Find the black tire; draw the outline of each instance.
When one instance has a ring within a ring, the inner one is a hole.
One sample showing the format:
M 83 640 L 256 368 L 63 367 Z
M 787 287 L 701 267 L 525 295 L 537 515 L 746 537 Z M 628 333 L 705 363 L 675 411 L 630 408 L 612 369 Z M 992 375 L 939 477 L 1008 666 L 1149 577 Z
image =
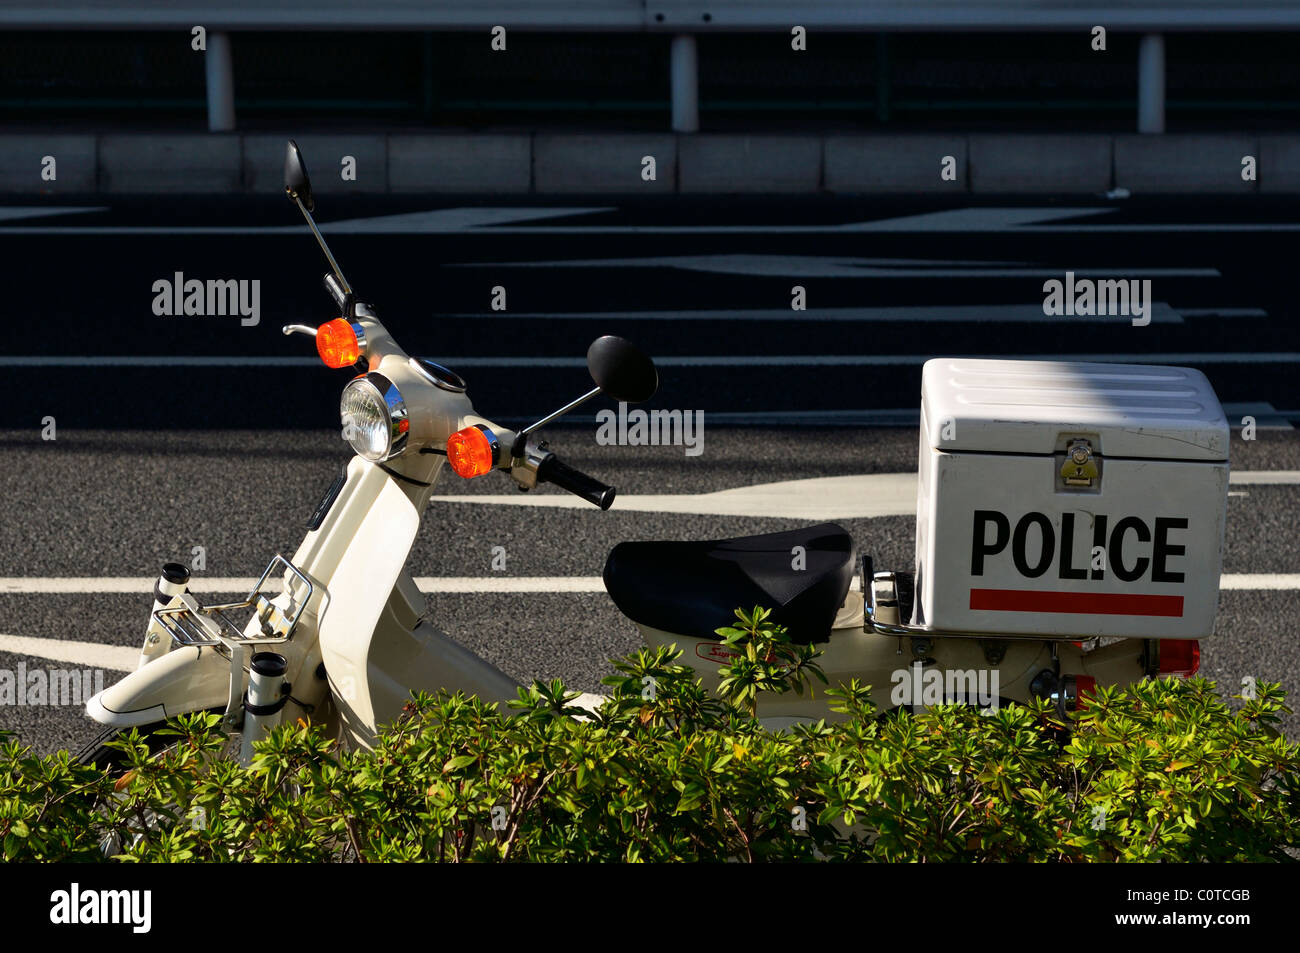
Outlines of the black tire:
M 128 733 L 133 729 L 108 726 L 78 751 L 76 758 L 77 763 L 85 765 L 93 765 L 105 770 L 111 770 L 121 767 L 123 763 L 124 753 L 117 749 L 107 747 L 108 742 L 115 740 L 120 736 Z M 158 734 L 159 729 L 166 727 L 166 721 L 145 724 L 135 727 L 145 739 L 151 754 L 157 754 L 175 742 L 176 737 Z M 213 713 L 221 714 L 225 709 L 211 709 Z
M 76 755 L 76 760 L 79 764 L 96 766 L 102 769 L 111 769 L 121 766 L 123 751 L 107 747 L 108 742 L 115 740 L 122 734 L 130 730 L 110 726 L 85 745 Z M 155 733 L 164 723 L 152 723 L 138 728 L 142 735 L 146 735 L 151 751 L 159 750 L 154 747 L 154 739 L 162 740 Z

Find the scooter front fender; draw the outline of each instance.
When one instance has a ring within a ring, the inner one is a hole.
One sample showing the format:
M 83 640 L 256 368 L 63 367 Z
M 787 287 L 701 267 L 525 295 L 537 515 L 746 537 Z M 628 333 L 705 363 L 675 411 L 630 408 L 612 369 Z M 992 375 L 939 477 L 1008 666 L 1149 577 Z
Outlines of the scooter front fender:
M 176 648 L 142 667 L 89 699 L 85 708 L 89 717 L 105 725 L 124 728 L 160 722 L 186 712 L 225 707 L 229 697 L 231 662 L 212 647 L 187 646 Z

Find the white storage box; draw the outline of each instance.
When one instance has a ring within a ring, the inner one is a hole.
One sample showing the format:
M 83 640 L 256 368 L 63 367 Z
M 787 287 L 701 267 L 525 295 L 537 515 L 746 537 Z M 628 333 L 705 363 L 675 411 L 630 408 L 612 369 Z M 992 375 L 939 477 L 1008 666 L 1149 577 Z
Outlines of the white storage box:
M 1091 363 L 957 359 L 934 359 L 924 364 L 922 389 L 914 624 L 961 632 L 1069 637 L 1205 638 L 1212 633 L 1217 606 L 1228 483 L 1229 428 L 1217 398 L 1202 372 L 1187 368 Z

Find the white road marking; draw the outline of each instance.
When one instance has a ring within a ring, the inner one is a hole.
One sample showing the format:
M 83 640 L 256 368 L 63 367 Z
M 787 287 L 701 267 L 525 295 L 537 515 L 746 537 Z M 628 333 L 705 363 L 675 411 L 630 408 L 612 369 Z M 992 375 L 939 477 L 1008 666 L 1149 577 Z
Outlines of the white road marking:
M 815 521 L 912 515 L 916 510 L 917 490 L 916 475 L 912 473 L 889 473 L 885 474 L 852 475 L 785 481 L 697 494 L 618 495 L 611 509 L 620 511 L 779 518 Z M 515 494 L 505 495 L 475 495 L 433 496 L 430 500 L 451 503 L 484 503 L 493 505 L 571 508 L 592 508 L 590 504 L 570 494 Z
M 520 576 L 516 577 L 415 577 L 416 584 L 423 591 L 431 593 L 580 593 L 605 591 L 599 577 L 562 576 L 558 577 Z M 157 577 L 0 577 L 0 594 L 131 594 L 152 593 Z M 258 577 L 211 577 L 193 576 L 188 587 L 195 593 L 230 594 L 247 594 L 258 581 Z
M 1220 588 L 1224 590 L 1293 590 L 1300 589 L 1300 574 L 1222 574 L 1220 581 Z
M 0 367 L 240 367 L 302 367 L 319 365 L 319 359 L 304 357 L 231 356 L 195 357 L 168 355 L 138 356 L 66 356 L 23 355 L 0 357 Z M 1200 365 L 1300 363 L 1300 352 L 1135 352 L 1129 353 L 1073 354 L 1008 354 L 942 355 L 1030 361 L 1074 361 L 1106 363 L 1169 364 L 1196 364 Z M 654 357 L 655 363 L 662 367 L 728 367 L 919 366 L 936 355 L 895 355 L 881 354 L 859 355 L 703 355 Z M 435 356 L 440 362 L 455 367 L 525 367 L 558 368 L 586 367 L 586 359 L 579 357 L 544 357 L 488 356 L 458 357 Z
M 415 582 L 422 592 L 437 594 L 582 593 L 597 593 L 606 591 L 600 576 L 527 576 L 523 577 L 416 577 Z M 0 594 L 149 594 L 156 580 L 152 577 L 0 577 Z M 1220 588 L 1239 590 L 1279 590 L 1300 589 L 1300 574 L 1222 574 Z M 205 579 L 195 576 L 189 588 L 196 593 L 227 594 L 245 594 L 258 581 L 256 577 L 229 577 Z
M 1250 471 L 1251 470 L 1231 471 L 1229 483 L 1235 485 L 1291 485 L 1300 484 L 1300 470 Z
M 83 667 L 129 672 L 137 668 L 141 652 L 140 647 L 123 647 L 90 642 L 28 637 L 0 633 L 0 652 L 41 658 Z

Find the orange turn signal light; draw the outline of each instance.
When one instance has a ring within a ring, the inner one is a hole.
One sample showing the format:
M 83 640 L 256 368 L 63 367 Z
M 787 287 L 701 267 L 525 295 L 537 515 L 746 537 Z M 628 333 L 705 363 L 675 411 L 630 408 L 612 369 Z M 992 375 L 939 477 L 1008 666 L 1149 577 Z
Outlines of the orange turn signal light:
M 465 479 L 485 474 L 491 471 L 497 462 L 498 446 L 495 437 L 485 428 L 478 426 L 469 426 L 452 434 L 447 440 L 447 457 L 452 470 Z
M 315 338 L 319 356 L 326 365 L 332 368 L 342 368 L 354 365 L 360 358 L 360 345 L 355 332 L 350 322 L 344 318 L 339 318 L 318 326 Z

